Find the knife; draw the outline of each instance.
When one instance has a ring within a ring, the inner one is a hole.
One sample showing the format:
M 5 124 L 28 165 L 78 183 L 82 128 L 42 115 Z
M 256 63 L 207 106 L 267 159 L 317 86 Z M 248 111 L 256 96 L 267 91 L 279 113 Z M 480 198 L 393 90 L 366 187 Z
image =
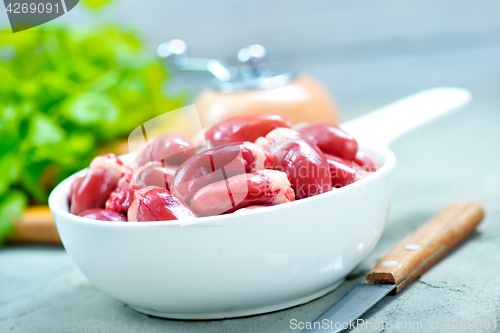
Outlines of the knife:
M 396 294 L 400 292 L 470 234 L 482 220 L 484 216 L 484 210 L 480 204 L 473 202 L 465 202 L 446 206 L 436 216 L 407 236 L 388 253 L 368 274 L 364 282 L 357 284 L 340 299 L 323 313 L 311 324 L 311 328 L 307 328 L 303 332 L 329 333 L 340 332 L 350 327 L 359 318 L 389 293 Z

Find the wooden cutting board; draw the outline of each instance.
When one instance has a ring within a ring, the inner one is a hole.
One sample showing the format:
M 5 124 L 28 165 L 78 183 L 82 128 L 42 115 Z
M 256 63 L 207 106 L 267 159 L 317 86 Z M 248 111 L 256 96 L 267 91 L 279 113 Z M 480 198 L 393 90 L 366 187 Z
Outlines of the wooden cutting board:
M 58 234 L 52 215 L 48 206 L 31 206 L 26 209 L 21 219 L 14 223 L 14 232 L 13 237 L 9 238 L 9 242 L 18 243 L 58 244 L 62 244 Z

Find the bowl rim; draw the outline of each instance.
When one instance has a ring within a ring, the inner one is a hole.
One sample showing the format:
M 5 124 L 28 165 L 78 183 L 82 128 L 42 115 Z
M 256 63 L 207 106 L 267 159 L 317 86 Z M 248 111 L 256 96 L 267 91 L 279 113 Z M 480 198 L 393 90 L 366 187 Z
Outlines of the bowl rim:
M 83 223 L 87 225 L 121 227 L 136 227 L 140 226 L 145 227 L 185 227 L 194 225 L 207 224 L 215 222 L 222 222 L 228 219 L 234 218 L 234 214 L 219 215 L 188 219 L 164 221 L 124 222 L 94 220 L 82 217 L 72 214 L 60 205 L 60 197 L 63 195 L 67 196 L 69 189 L 74 178 L 85 174 L 88 168 L 85 168 L 68 177 L 57 185 L 50 194 L 48 202 L 57 225 L 58 222 L 56 216 L 64 217 L 63 221 L 70 221 L 74 223 Z M 361 151 L 366 151 L 379 158 L 383 159 L 382 166 L 374 173 L 369 177 L 365 178 L 336 190 L 295 201 L 268 207 L 265 209 L 257 209 L 246 212 L 245 214 L 254 214 L 256 218 L 260 214 L 264 214 L 268 212 L 277 212 L 293 205 L 303 205 L 314 200 L 328 196 L 339 196 L 352 189 L 362 186 L 367 183 L 383 176 L 389 173 L 395 168 L 396 158 L 392 151 L 386 147 L 367 147 L 361 147 Z M 132 155 L 130 154 L 119 155 L 120 160 L 127 160 Z

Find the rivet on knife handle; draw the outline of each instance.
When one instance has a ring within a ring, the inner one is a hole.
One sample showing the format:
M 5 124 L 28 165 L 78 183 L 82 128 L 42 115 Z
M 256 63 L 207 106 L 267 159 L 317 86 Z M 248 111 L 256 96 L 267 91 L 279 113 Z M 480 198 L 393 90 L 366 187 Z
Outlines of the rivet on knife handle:
M 406 237 L 397 245 L 368 273 L 365 283 L 376 284 L 396 284 L 395 293 L 399 292 L 415 279 L 423 273 L 448 252 L 470 234 L 481 221 L 484 215 L 484 209 L 477 203 L 469 202 L 450 205 L 444 208 L 433 218 Z

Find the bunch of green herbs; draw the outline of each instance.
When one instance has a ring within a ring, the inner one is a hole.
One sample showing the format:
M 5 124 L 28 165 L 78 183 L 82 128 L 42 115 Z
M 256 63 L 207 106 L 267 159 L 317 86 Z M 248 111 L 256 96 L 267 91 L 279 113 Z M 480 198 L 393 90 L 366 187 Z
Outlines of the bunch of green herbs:
M 110 26 L 88 31 L 73 31 L 56 27 L 31 29 L 23 33 L 12 34 L 9 30 L 0 32 L 0 243 L 13 231 L 12 221 L 20 216 L 28 204 L 47 204 L 48 195 L 56 184 L 76 171 L 86 167 L 103 144 L 126 136 L 135 128 L 148 119 L 182 106 L 182 97 L 165 97 L 162 93 L 167 74 L 160 60 L 145 55 L 140 41 L 135 34 Z

